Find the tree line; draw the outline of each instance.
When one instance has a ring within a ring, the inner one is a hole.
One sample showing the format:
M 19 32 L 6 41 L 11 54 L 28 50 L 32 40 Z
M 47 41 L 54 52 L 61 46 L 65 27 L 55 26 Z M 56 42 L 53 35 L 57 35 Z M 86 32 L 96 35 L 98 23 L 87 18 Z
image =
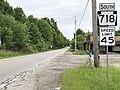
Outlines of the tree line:
M 53 48 L 51 49 L 56 49 L 65 47 L 69 44 L 69 40 L 62 34 L 58 28 L 57 23 L 53 18 L 50 19 L 46 17 L 44 18 L 39 19 L 34 17 L 33 15 L 26 16 L 24 12 L 21 7 L 18 7 L 14 8 L 10 6 L 8 2 L 4 0 L 0 0 L 0 33 L 1 45 L 1 49 L 17 51 L 29 52 L 36 51 L 43 51 Z
M 76 35 L 76 46 L 77 44 L 76 48 L 80 50 L 83 50 L 84 48 L 84 43 L 83 45 L 84 41 L 85 32 L 79 28 L 78 30 L 77 28 Z M 74 49 L 75 47 L 75 34 L 74 32 L 74 37 L 71 41 L 71 49 Z

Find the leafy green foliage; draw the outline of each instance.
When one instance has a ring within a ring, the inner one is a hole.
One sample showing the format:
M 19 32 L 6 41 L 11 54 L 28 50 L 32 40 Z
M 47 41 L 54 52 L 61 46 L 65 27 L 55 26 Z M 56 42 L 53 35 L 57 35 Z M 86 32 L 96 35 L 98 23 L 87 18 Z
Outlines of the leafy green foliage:
M 83 35 L 79 34 L 77 36 L 77 48 L 81 50 L 85 49 L 84 48 L 84 43 L 83 45 L 84 41 L 83 43 L 84 39 Z
M 120 30 L 116 31 L 115 30 L 115 34 L 116 36 L 120 36 Z
M 13 9 L 9 4 L 7 1 L 1 0 L 0 1 L 0 12 L 1 12 L 6 15 L 9 14 L 9 15 L 13 15 Z
M 91 31 L 90 33 L 88 29 L 88 32 L 85 34 L 86 40 L 87 41 L 89 42 L 90 40 L 90 36 L 92 35 Z
M 15 18 L 13 18 L 13 17 L 9 15 L 5 15 L 1 14 L 0 17 L 0 25 L 1 27 L 5 27 L 12 28 L 12 25 L 13 27 L 16 23 Z
M 36 26 L 37 22 L 38 19 L 33 17 L 33 15 L 29 15 L 27 19 L 29 23 L 34 23 Z
M 75 39 L 72 39 L 70 43 L 71 46 L 70 47 L 71 49 L 75 49 Z
M 53 48 L 51 49 L 58 48 L 62 48 L 68 45 L 69 45 L 69 39 L 68 41 L 60 31 L 58 28 L 57 23 L 53 18 L 50 19 L 46 17 L 40 19 L 36 18 L 35 19 L 33 15 L 29 15 L 27 18 L 22 8 L 18 7 L 14 8 L 14 9 L 10 6 L 8 2 L 4 0 L 1 0 L 0 5 L 0 38 L 2 43 L 1 45 L 1 49 L 17 51 L 31 52 L 38 51 L 43 51 Z
M 52 28 L 49 24 L 48 22 L 43 19 L 39 19 L 41 20 L 38 20 L 37 27 L 38 25 L 39 30 L 42 34 L 42 36 L 45 42 L 48 46 L 48 49 L 52 44 L 53 46 L 53 35 Z
M 16 21 L 19 21 L 24 23 L 26 19 L 25 16 L 24 11 L 21 9 L 23 8 L 17 7 L 15 8 L 14 9 L 14 14 L 13 15 Z
M 4 27 L 3 27 L 1 31 L 2 35 L 1 33 L 1 38 L 3 46 L 7 48 L 6 49 L 10 50 L 10 49 L 13 45 L 12 38 L 13 40 L 13 32 L 10 28 Z M 5 48 L 4 47 L 4 49 L 5 49 Z
M 76 45 L 77 49 L 82 50 L 84 49 L 84 43 L 83 45 L 84 41 L 84 37 L 85 33 L 80 29 L 79 28 L 76 32 L 76 41 L 77 47 Z M 74 37 L 71 41 L 71 49 L 74 49 L 75 45 L 75 39 Z
M 40 33 L 38 28 L 37 25 L 36 25 L 33 23 L 31 23 L 29 29 L 29 35 L 30 43 L 34 45 L 38 44 L 41 38 L 41 35 L 43 34 Z
M 85 32 L 83 30 L 79 29 L 76 31 L 76 36 L 80 34 L 84 36 L 85 34 Z
M 27 44 L 29 39 L 28 36 L 27 26 L 24 24 L 18 23 L 14 26 L 13 27 L 13 37 L 14 49 L 15 51 L 24 50 L 24 46 L 26 46 L 26 44 Z

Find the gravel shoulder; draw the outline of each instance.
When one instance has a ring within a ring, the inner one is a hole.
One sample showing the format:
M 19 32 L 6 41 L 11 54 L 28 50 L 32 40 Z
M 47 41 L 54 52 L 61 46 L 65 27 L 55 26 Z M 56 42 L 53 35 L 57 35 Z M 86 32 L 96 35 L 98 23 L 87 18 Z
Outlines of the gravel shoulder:
M 11 84 L 5 87 L 7 88 L 2 90 L 55 90 L 55 88 L 59 87 L 60 81 L 60 75 L 66 70 L 73 68 L 82 64 L 86 62 L 86 59 L 89 58 L 85 55 L 79 56 L 81 55 L 77 56 L 79 55 L 73 55 L 67 52 L 65 52 L 65 53 L 55 57 L 55 58 L 52 59 L 46 62 L 39 64 L 38 65 L 35 69 L 30 71 L 23 75 L 22 73 L 20 77 L 18 77 L 18 79 L 16 81 L 11 83 Z

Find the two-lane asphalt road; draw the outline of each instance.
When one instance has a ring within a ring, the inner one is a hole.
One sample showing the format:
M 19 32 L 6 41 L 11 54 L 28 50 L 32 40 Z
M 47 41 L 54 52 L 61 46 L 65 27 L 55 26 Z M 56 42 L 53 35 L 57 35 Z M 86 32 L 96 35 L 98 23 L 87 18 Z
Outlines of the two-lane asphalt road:
M 62 54 L 67 50 L 69 49 L 67 48 L 62 49 L 56 50 L 44 52 L 36 54 L 34 54 L 23 56 L 16 57 L 5 59 L 0 60 L 0 83 L 5 80 L 15 75 L 20 73 L 21 72 L 26 71 L 32 69 L 38 65 L 39 64 L 41 64 L 48 61 L 52 58 L 53 58 L 58 55 Z

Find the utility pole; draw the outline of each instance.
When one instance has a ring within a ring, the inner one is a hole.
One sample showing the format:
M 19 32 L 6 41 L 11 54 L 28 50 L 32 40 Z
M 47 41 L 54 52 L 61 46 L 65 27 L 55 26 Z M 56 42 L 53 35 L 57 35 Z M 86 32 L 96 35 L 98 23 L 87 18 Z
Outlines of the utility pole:
M 76 15 L 75 17 L 75 23 L 74 21 L 75 25 L 75 50 L 76 52 L 76 47 L 77 45 L 76 40 L 77 42 L 76 37 Z
M 97 17 L 96 4 L 96 0 L 92 0 L 92 20 L 93 34 L 93 46 L 94 60 L 94 65 L 95 67 L 99 67 L 99 63 L 98 54 L 98 34 L 97 21 Z

